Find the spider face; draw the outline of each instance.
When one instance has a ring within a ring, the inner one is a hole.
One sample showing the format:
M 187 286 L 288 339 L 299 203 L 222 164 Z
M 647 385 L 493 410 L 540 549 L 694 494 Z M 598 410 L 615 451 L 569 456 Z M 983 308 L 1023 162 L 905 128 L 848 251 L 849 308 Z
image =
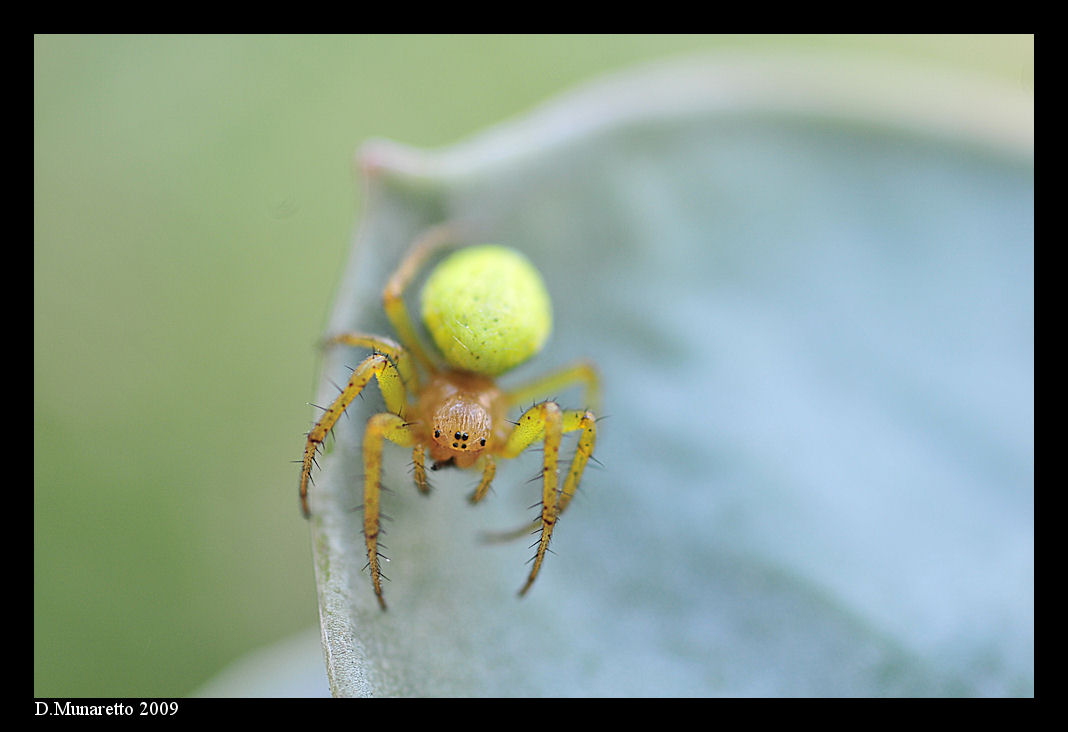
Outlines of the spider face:
M 448 371 L 436 375 L 422 392 L 417 412 L 420 422 L 428 433 L 427 446 L 431 456 L 437 462 L 453 461 L 456 466 L 463 468 L 472 466 L 487 448 L 494 445 L 494 427 L 506 424 L 507 405 L 502 394 L 491 379 L 464 372 Z
M 363 522 L 372 586 L 383 610 L 379 547 L 382 450 L 386 441 L 412 449 L 415 483 L 422 494 L 430 493 L 425 462 L 428 453 L 436 466 L 449 464 L 481 471 L 481 481 L 468 500 L 476 504 L 486 496 L 496 471 L 496 458 L 514 458 L 536 442 L 543 442 L 541 517 L 502 538 L 521 537 L 540 526 L 541 536 L 522 595 L 530 588 L 542 565 L 555 524 L 572 499 L 594 447 L 596 436 L 595 416 L 588 409 L 564 410 L 551 400 L 534 404 L 510 422 L 508 412 L 540 396 L 577 384 L 584 387 L 587 404 L 597 402 L 600 382 L 592 364 L 581 361 L 523 386 L 505 390 L 494 379 L 538 352 L 551 328 L 551 309 L 543 279 L 526 258 L 513 250 L 489 245 L 462 249 L 445 259 L 429 276 L 423 298 L 424 321 L 445 363 L 423 348 L 402 296 L 420 267 L 449 240 L 449 229 L 439 226 L 417 242 L 387 283 L 383 296 L 384 308 L 401 341 L 360 333 L 340 334 L 327 342 L 373 350 L 353 371 L 350 381 L 308 434 L 300 478 L 301 505 L 308 517 L 308 487 L 315 458 L 326 437 L 350 403 L 375 378 L 388 409 L 368 419 L 363 439 Z M 562 434 L 579 432 L 578 444 L 562 487 L 559 482 L 558 463 Z

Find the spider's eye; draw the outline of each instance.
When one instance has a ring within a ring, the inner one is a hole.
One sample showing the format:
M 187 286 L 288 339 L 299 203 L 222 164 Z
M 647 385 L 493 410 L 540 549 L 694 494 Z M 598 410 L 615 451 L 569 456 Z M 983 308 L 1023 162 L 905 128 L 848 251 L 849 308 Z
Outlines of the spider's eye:
M 486 441 L 485 437 L 484 439 L 483 437 L 480 441 L 480 445 L 485 447 Z
M 437 430 L 437 428 L 434 432 L 434 436 L 435 438 L 439 438 L 441 434 L 440 430 Z
M 463 441 L 467 441 L 468 439 L 468 435 L 467 433 L 463 433 L 461 438 Z
M 454 439 L 459 440 L 461 439 L 461 434 L 460 432 L 456 432 L 454 436 Z

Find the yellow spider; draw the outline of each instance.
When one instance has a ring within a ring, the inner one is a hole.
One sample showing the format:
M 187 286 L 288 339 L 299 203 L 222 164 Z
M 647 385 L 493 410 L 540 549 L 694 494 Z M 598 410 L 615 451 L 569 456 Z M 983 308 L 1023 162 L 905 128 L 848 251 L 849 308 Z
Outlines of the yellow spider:
M 412 449 L 415 485 L 422 494 L 429 493 L 425 455 L 433 459 L 431 470 L 450 465 L 481 470 L 481 481 L 468 500 L 475 504 L 485 498 L 494 477 L 497 458 L 515 458 L 535 442 L 544 441 L 541 516 L 531 527 L 541 530 L 531 571 L 519 594 L 525 594 L 538 575 L 557 520 L 571 502 L 596 442 L 595 414 L 589 410 L 565 410 L 553 401 L 543 401 L 525 410 L 515 423 L 506 418 L 511 408 L 574 384 L 583 384 L 588 405 L 595 406 L 599 398 L 599 378 L 593 365 L 583 360 L 516 389 L 502 390 L 494 379 L 539 352 L 551 329 L 551 304 L 540 274 L 519 252 L 489 244 L 459 249 L 439 264 L 427 279 L 422 300 L 423 320 L 445 362 L 440 365 L 421 344 L 402 296 L 407 286 L 431 256 L 451 241 L 448 228 L 440 227 L 418 240 L 389 280 L 383 294 L 384 309 L 401 342 L 375 335 L 348 333 L 332 337 L 327 342 L 371 349 L 373 353 L 355 368 L 348 383 L 308 434 L 298 483 L 303 514 L 309 517 L 308 486 L 315 458 L 326 437 L 349 404 L 376 377 L 388 411 L 370 417 L 363 438 L 364 485 L 363 524 L 372 583 L 379 605 L 385 610 L 378 546 L 380 527 L 380 480 L 384 440 Z M 578 446 L 561 489 L 557 469 L 562 433 L 581 430 Z M 519 536 L 530 527 L 505 536 Z

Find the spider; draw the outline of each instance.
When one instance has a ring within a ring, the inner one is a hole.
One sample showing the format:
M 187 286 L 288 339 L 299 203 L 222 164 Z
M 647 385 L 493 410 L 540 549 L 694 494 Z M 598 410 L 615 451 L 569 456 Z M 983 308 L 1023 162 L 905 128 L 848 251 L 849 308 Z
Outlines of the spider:
M 406 288 L 434 253 L 453 241 L 449 227 L 437 227 L 417 240 L 387 283 L 383 293 L 383 307 L 400 340 L 362 333 L 346 333 L 329 338 L 326 343 L 366 348 L 372 351 L 353 371 L 349 381 L 308 434 L 298 483 L 303 515 L 309 518 L 308 487 L 316 455 L 336 422 L 374 377 L 388 409 L 369 418 L 363 437 L 363 525 L 371 582 L 380 607 L 385 610 L 379 552 L 381 470 L 384 441 L 412 449 L 415 485 L 422 495 L 430 493 L 425 456 L 432 458 L 431 470 L 448 466 L 479 469 L 482 479 L 467 499 L 475 505 L 487 495 L 496 471 L 496 460 L 515 458 L 536 442 L 543 442 L 541 518 L 497 538 L 515 538 L 528 530 L 541 531 L 531 570 L 518 595 L 524 596 L 538 576 L 557 520 L 572 500 L 596 442 L 596 418 L 590 409 L 566 410 L 550 399 L 533 404 L 514 423 L 507 418 L 510 410 L 550 392 L 576 384 L 584 386 L 586 401 L 594 407 L 599 399 L 599 377 L 593 364 L 582 360 L 515 389 L 501 389 L 494 379 L 538 353 L 551 330 L 551 305 L 541 276 L 520 252 L 494 245 L 471 246 L 458 249 L 436 266 L 425 283 L 422 302 L 423 320 L 440 353 L 441 361 L 422 345 L 403 298 Z M 557 471 L 562 434 L 581 430 L 576 451 L 561 488 Z

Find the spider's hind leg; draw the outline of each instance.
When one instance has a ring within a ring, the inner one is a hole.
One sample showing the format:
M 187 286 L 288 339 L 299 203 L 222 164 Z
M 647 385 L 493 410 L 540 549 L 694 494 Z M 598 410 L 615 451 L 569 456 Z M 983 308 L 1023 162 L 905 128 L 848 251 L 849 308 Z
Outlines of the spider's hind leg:
M 428 373 L 436 372 L 437 368 L 430 352 L 425 349 L 404 301 L 404 293 L 418 273 L 436 252 L 462 239 L 462 233 L 458 224 L 452 223 L 444 223 L 426 230 L 412 245 L 388 281 L 383 292 L 383 307 L 400 340 L 413 356 Z

